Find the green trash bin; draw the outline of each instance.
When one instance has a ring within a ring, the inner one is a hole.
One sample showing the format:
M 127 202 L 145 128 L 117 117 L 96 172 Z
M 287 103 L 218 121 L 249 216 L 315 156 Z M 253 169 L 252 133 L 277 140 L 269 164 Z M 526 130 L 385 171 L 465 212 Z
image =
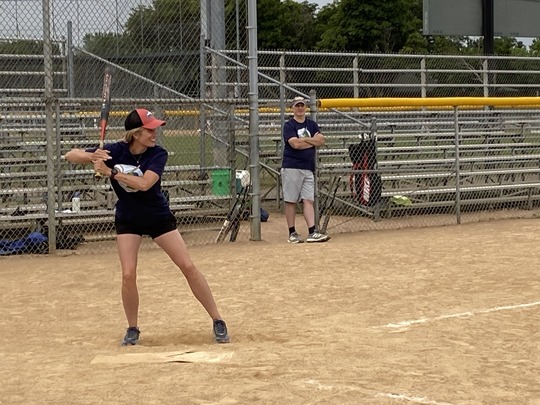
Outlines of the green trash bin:
M 211 171 L 212 185 L 212 193 L 219 196 L 230 195 L 230 169 L 216 169 Z

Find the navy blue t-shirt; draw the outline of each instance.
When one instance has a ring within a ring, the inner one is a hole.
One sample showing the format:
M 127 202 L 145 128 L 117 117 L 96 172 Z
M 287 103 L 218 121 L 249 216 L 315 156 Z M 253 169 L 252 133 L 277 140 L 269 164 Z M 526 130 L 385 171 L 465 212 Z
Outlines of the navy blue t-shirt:
M 122 164 L 138 166 L 143 173 L 147 170 L 151 170 L 159 176 L 159 180 L 147 191 L 128 192 L 122 188 L 116 180 L 111 180 L 111 184 L 118 198 L 115 215 L 118 220 L 123 221 L 141 220 L 145 222 L 162 219 L 168 217 L 171 212 L 166 198 L 161 189 L 161 179 L 168 157 L 168 153 L 164 148 L 157 146 L 149 148 L 141 155 L 133 156 L 130 151 L 128 143 L 124 141 L 104 145 L 104 149 L 109 150 L 112 159 L 105 162 L 107 166 L 111 168 L 118 164 Z M 86 152 L 93 152 L 98 148 L 88 148 Z
M 294 168 L 315 171 L 316 147 L 299 150 L 292 147 L 289 143 L 289 139 L 296 137 L 300 138 L 305 137 L 313 137 L 316 133 L 320 131 L 318 124 L 314 121 L 307 118 L 301 124 L 293 118 L 284 124 L 283 133 L 284 148 L 282 166 L 284 168 Z

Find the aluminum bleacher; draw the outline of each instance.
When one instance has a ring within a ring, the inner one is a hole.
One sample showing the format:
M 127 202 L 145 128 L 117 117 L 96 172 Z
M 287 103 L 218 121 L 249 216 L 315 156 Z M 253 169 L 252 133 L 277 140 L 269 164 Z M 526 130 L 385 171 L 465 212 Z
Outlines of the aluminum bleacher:
M 484 110 L 477 116 L 469 112 L 452 133 L 447 120 L 407 122 L 391 126 L 386 122 L 377 122 L 377 139 L 382 138 L 383 142 L 377 142 L 377 173 L 382 177 L 381 201 L 372 208 L 356 204 L 361 213 L 377 219 L 400 212 L 415 213 L 433 213 L 457 209 L 479 209 L 494 205 L 530 208 L 540 200 L 540 138 L 531 130 L 539 125 L 539 121 L 518 112 L 498 113 L 494 119 L 487 119 Z M 339 176 L 349 182 L 351 174 L 351 162 L 346 160 L 347 149 L 336 149 L 334 154 L 322 151 L 319 168 L 321 178 Z M 347 203 L 353 202 L 350 188 L 344 185 L 337 197 Z M 406 196 L 410 204 L 399 206 L 393 205 L 393 196 Z M 330 193 L 330 189 L 325 191 L 323 182 L 321 189 L 323 193 Z
M 353 195 L 350 184 L 352 175 L 369 171 L 353 171 L 348 146 L 359 143 L 362 136 L 368 132 L 369 125 L 361 126 L 333 112 L 318 112 L 317 120 L 326 138 L 326 145 L 319 150 L 318 185 L 321 198 L 332 196 L 346 215 L 367 215 L 377 220 L 383 217 L 407 213 L 432 213 L 455 209 L 457 204 L 464 209 L 510 204 L 527 208 L 540 200 L 540 121 L 531 110 L 495 110 L 462 110 L 457 124 L 452 111 L 392 111 L 358 112 L 354 117 L 367 123 L 375 121 L 377 168 L 371 171 L 380 175 L 382 181 L 381 200 L 374 206 L 365 206 L 358 202 Z M 278 169 L 281 161 L 281 137 L 273 133 L 261 137 L 261 160 Z M 392 203 L 394 196 L 406 196 L 412 204 L 399 206 Z M 337 185 L 334 178 L 339 178 Z
M 46 226 L 50 214 L 47 208 L 48 194 L 52 188 L 55 195 L 55 216 L 58 226 L 65 228 L 77 228 L 77 232 L 84 232 L 86 240 L 110 238 L 114 219 L 114 205 L 116 198 L 107 179 L 96 179 L 92 169 L 86 165 L 77 165 L 67 162 L 62 156 L 70 149 L 97 146 L 97 128 L 89 128 L 73 110 L 73 106 L 69 106 L 69 113 L 63 111 L 55 120 L 58 129 L 55 134 L 56 146 L 52 162 L 47 160 L 47 145 L 49 141 L 46 135 L 44 114 L 34 110 L 38 108 L 31 105 L 31 111 L 8 111 L 1 116 L 0 129 L 2 136 L 0 143 L 0 234 L 8 238 L 39 226 Z M 229 209 L 232 195 L 221 192 L 217 194 L 213 191 L 212 172 L 217 169 L 226 170 L 231 168 L 211 165 L 191 164 L 178 165 L 173 162 L 166 167 L 162 180 L 162 187 L 170 202 L 171 209 L 181 222 L 196 228 L 219 227 Z M 80 197 L 80 211 L 72 212 L 72 197 L 76 194 Z M 52 164 L 53 187 L 48 179 Z M 106 142 L 115 142 L 112 135 Z M 171 157 L 175 151 L 169 151 Z M 204 221 L 196 220 L 205 217 Z

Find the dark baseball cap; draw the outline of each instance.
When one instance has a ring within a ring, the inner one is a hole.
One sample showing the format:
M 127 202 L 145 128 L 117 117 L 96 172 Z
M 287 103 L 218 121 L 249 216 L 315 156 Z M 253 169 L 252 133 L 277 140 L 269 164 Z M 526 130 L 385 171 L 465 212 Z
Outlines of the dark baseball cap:
M 145 109 L 136 109 L 131 112 L 127 117 L 125 121 L 125 127 L 126 131 L 138 128 L 155 129 L 166 124 L 166 122 L 158 119 L 149 111 Z

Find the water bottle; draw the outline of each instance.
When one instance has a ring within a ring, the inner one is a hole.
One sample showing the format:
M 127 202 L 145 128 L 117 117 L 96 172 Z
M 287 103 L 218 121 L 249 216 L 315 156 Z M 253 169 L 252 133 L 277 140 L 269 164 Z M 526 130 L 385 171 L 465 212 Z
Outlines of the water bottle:
M 72 212 L 80 212 L 80 194 L 79 192 L 75 192 L 72 198 Z

